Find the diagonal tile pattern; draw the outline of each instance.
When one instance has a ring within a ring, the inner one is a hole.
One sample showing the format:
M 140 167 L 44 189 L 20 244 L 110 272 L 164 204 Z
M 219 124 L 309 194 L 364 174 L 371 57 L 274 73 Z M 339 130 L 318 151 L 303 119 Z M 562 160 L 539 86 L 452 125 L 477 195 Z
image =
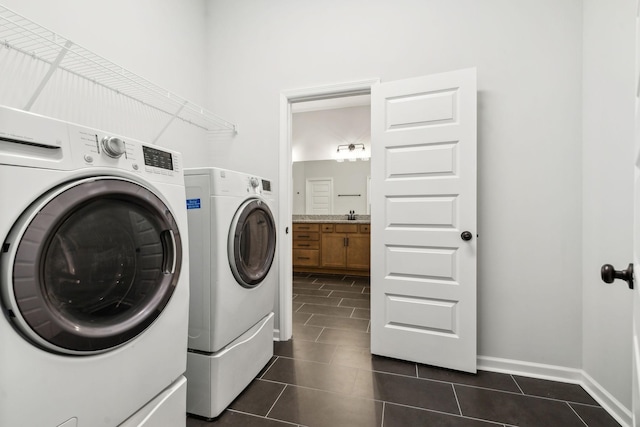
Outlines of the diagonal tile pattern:
M 485 371 L 474 375 L 372 355 L 369 346 L 370 314 L 369 310 L 370 292 L 368 279 L 359 277 L 303 274 L 294 276 L 293 324 L 294 338 L 288 342 L 274 342 L 274 356 L 258 376 L 220 417 L 210 421 L 187 416 L 187 427 L 230 426 L 255 427 L 400 427 L 429 426 L 452 427 L 619 427 L 618 423 L 578 385 L 569 384 Z

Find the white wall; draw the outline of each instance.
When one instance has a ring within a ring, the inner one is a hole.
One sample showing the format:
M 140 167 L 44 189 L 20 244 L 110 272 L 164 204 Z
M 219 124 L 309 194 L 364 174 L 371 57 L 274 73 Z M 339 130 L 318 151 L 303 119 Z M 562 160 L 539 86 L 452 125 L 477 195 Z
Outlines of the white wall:
M 193 0 L 186 2 L 178 0 L 115 0 L 107 2 L 90 2 L 79 0 L 59 0 L 54 2 L 43 0 L 2 0 L 2 5 L 146 79 L 195 103 L 204 104 L 206 100 L 205 88 L 207 81 L 204 56 L 206 43 L 205 28 L 206 22 L 204 0 Z M 83 81 L 55 81 L 60 77 L 54 77 L 34 106 L 32 111 L 144 140 L 153 140 L 163 128 L 167 120 L 162 117 L 146 117 L 136 103 L 114 104 L 112 93 L 100 92 Z M 157 143 L 184 152 L 186 165 L 199 165 L 211 156 L 211 149 L 205 142 L 205 132 L 176 120 Z M 37 85 L 39 80 L 24 84 L 14 81 L 8 82 L 5 77 L 3 84 L 9 84 L 10 94 L 0 91 L 0 103 L 22 108 L 33 92 L 24 88 Z M 32 61 L 1 57 L 0 68 L 5 62 L 22 77 L 29 72 L 34 75 Z M 84 98 L 88 104 L 69 102 L 69 86 L 73 86 L 73 97 Z M 94 107 L 87 105 L 101 97 L 104 102 Z M 3 49 L 0 54 L 16 55 Z M 55 83 L 65 83 L 59 86 L 54 90 Z
M 583 137 L 583 305 L 583 369 L 627 407 L 631 408 L 631 310 L 632 294 L 623 281 L 606 286 L 600 279 L 600 267 L 607 262 L 622 270 L 632 261 L 633 204 L 634 112 L 635 21 L 636 0 L 584 0 Z
M 279 0 L 268 2 L 258 0 L 210 0 L 210 75 L 215 76 L 208 95 L 221 114 L 239 125 L 240 133 L 227 149 L 223 167 L 247 169 L 268 177 L 278 177 L 279 93 L 288 90 L 378 77 L 386 81 L 475 66 L 478 70 L 479 108 L 479 351 L 481 355 L 578 368 L 582 365 L 581 238 L 581 72 L 582 2 L 578 0 L 486 0 L 400 0 L 395 2 L 364 0 L 345 1 Z
M 291 141 L 293 162 L 300 161 L 336 159 L 338 145 L 363 144 L 365 148 L 365 153 L 370 157 L 371 125 L 371 107 L 367 106 L 361 106 L 295 113 L 292 119 L 292 132 Z

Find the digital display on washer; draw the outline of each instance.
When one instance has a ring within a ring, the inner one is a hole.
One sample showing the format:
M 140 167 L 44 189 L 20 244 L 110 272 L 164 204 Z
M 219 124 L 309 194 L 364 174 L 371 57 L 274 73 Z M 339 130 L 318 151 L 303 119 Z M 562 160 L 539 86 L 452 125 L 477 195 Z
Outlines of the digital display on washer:
M 143 146 L 144 163 L 148 166 L 156 167 L 169 170 L 173 170 L 173 162 L 171 153 L 166 152 L 153 148 Z
M 267 180 L 262 180 L 262 186 L 264 191 L 271 191 L 271 182 Z

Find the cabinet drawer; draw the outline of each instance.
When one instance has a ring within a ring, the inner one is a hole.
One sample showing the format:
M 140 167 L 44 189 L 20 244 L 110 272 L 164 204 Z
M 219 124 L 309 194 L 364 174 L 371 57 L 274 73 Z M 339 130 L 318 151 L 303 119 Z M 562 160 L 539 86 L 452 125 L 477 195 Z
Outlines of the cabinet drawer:
M 293 252 L 293 266 L 319 266 L 319 250 L 295 249 L 291 252 Z
M 311 240 L 312 241 L 318 241 L 319 239 L 319 234 L 318 232 L 294 231 L 293 236 L 293 241 L 300 241 L 302 240 L 307 241 Z
M 335 232 L 340 233 L 357 233 L 358 231 L 358 224 L 335 224 Z
M 319 231 L 319 228 L 320 224 L 314 223 L 293 223 L 293 230 L 294 232 L 299 231 L 303 231 L 301 232 L 308 231 L 315 231 L 315 232 Z
M 316 241 L 310 240 L 301 240 L 303 241 L 298 240 L 294 240 L 293 243 L 293 248 L 296 249 L 319 249 L 319 240 L 314 240 Z
M 359 232 L 362 233 L 370 233 L 370 224 L 360 224 L 359 227 Z
M 321 224 L 322 232 L 333 232 L 334 230 L 334 224 Z

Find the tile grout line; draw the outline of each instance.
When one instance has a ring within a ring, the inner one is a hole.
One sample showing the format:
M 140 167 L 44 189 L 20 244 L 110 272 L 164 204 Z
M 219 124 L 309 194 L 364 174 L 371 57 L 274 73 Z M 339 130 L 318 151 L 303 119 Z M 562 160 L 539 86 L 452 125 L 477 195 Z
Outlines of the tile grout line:
M 386 405 L 386 401 L 382 401 L 382 406 L 381 423 L 381 427 L 384 427 L 384 418 Z
M 296 423 L 294 423 L 284 420 L 282 420 L 274 418 L 269 418 L 265 416 L 262 416 L 248 412 L 228 408 L 224 410 L 245 415 L 252 417 L 257 418 L 275 421 L 294 426 L 300 427 L 300 425 Z M 207 422 L 207 426 L 208 424 L 210 422 Z
M 303 326 L 310 326 L 312 325 L 307 325 L 308 321 L 311 320 L 311 319 L 314 315 L 312 312 L 311 315 L 303 324 Z
M 498 421 L 494 421 L 475 417 L 470 417 L 453 413 L 420 407 L 391 401 L 385 401 L 375 400 L 381 402 L 386 405 L 387 404 L 424 411 L 434 413 L 450 416 L 458 418 L 465 420 L 469 420 L 478 421 L 485 423 L 494 424 L 498 426 L 518 427 L 519 426 L 506 424 Z
M 348 368 L 355 371 L 363 372 L 364 374 L 371 373 L 387 374 L 389 375 L 412 379 L 416 379 L 426 381 L 433 381 L 431 380 L 426 380 L 422 378 L 418 378 L 408 375 L 401 374 L 390 372 L 374 370 L 366 369 L 355 367 L 348 365 L 334 365 L 340 367 Z M 278 356 L 278 358 L 286 359 L 308 363 L 323 365 L 330 365 L 330 363 L 313 360 L 301 359 L 297 359 L 293 357 L 285 356 Z M 260 378 L 262 380 L 276 382 L 281 382 L 279 381 Z M 282 384 L 289 384 L 295 386 L 299 386 L 301 385 L 286 383 L 282 382 Z M 315 389 L 316 388 L 311 387 L 303 386 L 307 388 Z M 318 390 L 324 390 L 322 389 L 317 389 Z M 338 346 L 336 344 L 336 349 Z
M 522 396 L 521 394 L 508 391 L 459 383 L 455 383 L 448 381 L 419 377 L 397 373 L 384 371 L 366 369 L 345 365 L 336 365 L 338 366 L 348 368 L 365 373 L 373 373 L 400 377 L 418 380 L 419 381 L 434 382 L 443 384 L 447 384 L 453 387 L 458 386 L 490 391 L 500 393 L 505 393 L 516 396 Z M 259 378 L 263 380 L 267 381 L 315 390 L 342 395 L 349 395 L 344 393 L 318 388 L 296 384 L 292 384 L 274 380 Z M 277 356 L 279 358 L 319 365 L 329 366 L 329 363 L 312 360 L 301 359 L 297 359 L 293 357 L 283 356 Z M 528 395 L 524 397 L 541 399 L 565 403 L 570 403 L 562 400 L 538 396 Z M 427 409 L 420 407 L 393 402 L 390 402 L 398 405 L 412 407 L 420 409 Z M 383 400 L 358 396 L 351 396 L 363 399 L 381 401 Z M 434 411 L 444 413 L 452 415 L 451 413 L 439 411 Z M 457 392 L 455 394 L 457 401 Z M 460 414 L 462 413 L 459 406 Z M 461 415 L 466 418 L 471 418 Z
M 509 375 L 516 385 L 520 391 L 522 395 L 526 395 L 522 389 L 520 385 L 515 378 L 514 375 L 510 374 Z
M 278 396 L 265 415 L 265 418 L 268 418 L 269 415 L 280 398 L 289 385 L 287 384 L 285 384 L 285 385 Z
M 286 383 L 279 381 L 266 379 L 262 381 L 284 385 L 289 387 L 298 388 L 325 393 L 339 397 L 346 397 L 358 400 L 368 401 L 393 404 L 399 406 L 420 410 L 432 412 L 440 414 L 458 417 L 466 419 L 473 419 L 496 423 L 489 420 L 484 420 L 477 418 L 466 417 L 458 414 L 434 409 L 430 409 L 422 407 L 388 401 L 373 397 L 369 397 L 354 395 L 350 393 L 345 393 L 337 391 L 323 389 L 307 386 Z
M 365 334 L 369 333 L 369 329 L 370 323 L 367 319 L 351 318 L 348 317 L 330 316 L 319 314 L 312 313 L 312 317 L 315 316 L 321 317 L 322 316 L 341 319 L 339 320 L 345 319 L 363 321 L 367 321 L 367 326 L 364 331 L 360 329 L 355 328 L 332 326 L 319 325 L 311 324 L 307 325 L 306 322 L 302 326 L 311 326 L 324 328 L 329 329 L 342 331 L 363 333 Z M 308 318 L 307 323 L 309 319 Z
M 265 368 L 263 368 L 264 370 L 261 376 L 256 378 L 261 379 L 264 377 L 264 376 L 275 363 L 278 359 L 280 356 L 275 355 L 273 356 L 274 358 L 272 362 Z
M 462 409 L 461 411 L 461 406 L 459 401 L 455 387 L 456 386 L 452 383 L 451 385 L 452 389 L 456 402 L 460 416 L 463 416 Z
M 588 425 L 582 418 L 575 410 L 569 402 L 567 402 L 569 401 L 565 402 L 569 407 L 574 414 L 581 420 L 586 427 L 588 427 Z
M 480 386 L 461 383 L 441 380 L 426 378 L 421 379 L 428 379 L 432 381 L 450 383 L 461 387 L 465 387 L 478 389 L 490 391 L 498 393 L 502 393 L 534 399 L 540 399 L 549 401 L 553 401 L 561 403 L 566 403 L 568 404 L 573 403 L 585 406 L 594 407 L 599 407 L 599 406 L 577 402 L 564 400 L 562 399 L 550 397 L 536 395 L 519 393 L 511 391 L 499 389 L 491 388 L 484 386 Z

